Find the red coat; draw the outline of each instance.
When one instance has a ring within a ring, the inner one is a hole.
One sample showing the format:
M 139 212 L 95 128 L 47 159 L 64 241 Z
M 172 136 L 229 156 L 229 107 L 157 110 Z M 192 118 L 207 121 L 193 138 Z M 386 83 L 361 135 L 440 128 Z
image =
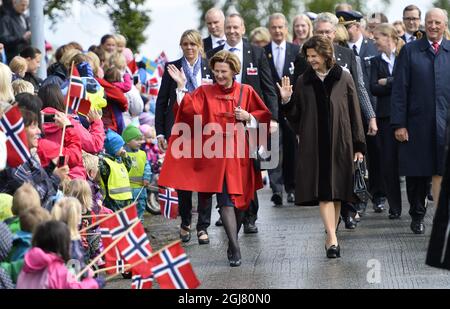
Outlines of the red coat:
M 186 94 L 180 106 L 175 108 L 176 116 L 174 128 L 184 123 L 194 132 L 194 115 L 202 115 L 202 123 L 196 125 L 202 129 L 207 125 L 216 124 L 216 128 L 221 134 L 206 134 L 201 138 L 193 133 L 186 137 L 182 134 L 178 137 L 178 132 L 172 131 L 172 135 L 169 140 L 169 146 L 161 172 L 158 184 L 162 186 L 194 192 L 222 193 L 223 183 L 226 179 L 228 192 L 233 200 L 237 208 L 246 209 L 254 196 L 255 191 L 263 187 L 260 173 L 255 171 L 253 163 L 248 156 L 248 143 L 245 139 L 240 146 L 236 135 L 227 143 L 234 146 L 234 156 L 225 158 L 225 153 L 232 147 L 226 147 L 226 124 L 237 124 L 234 114 L 234 110 L 238 103 L 240 87 L 244 87 L 241 108 L 252 114 L 259 123 L 270 123 L 271 113 L 257 94 L 250 86 L 235 83 L 231 89 L 224 89 L 217 84 L 201 86 L 191 94 Z M 223 157 L 206 158 L 202 150 L 200 158 L 194 158 L 195 149 L 210 149 L 214 141 L 216 146 L 223 144 L 223 151 L 219 151 Z M 176 158 L 177 154 L 176 150 L 180 148 L 190 155 L 189 159 L 185 157 Z M 245 150 L 245 158 L 238 158 L 238 147 Z M 190 149 L 178 146 L 182 140 L 188 145 L 192 145 Z M 197 148 L 194 141 L 197 141 Z
M 118 131 L 117 119 L 114 113 L 112 105 L 116 105 L 120 110 L 120 111 L 124 112 L 128 110 L 128 102 L 124 94 L 121 90 L 105 80 L 100 78 L 95 78 L 104 89 L 106 96 L 107 102 L 107 106 L 103 110 L 103 114 L 102 119 L 104 124 L 105 130 L 110 129 L 116 132 Z

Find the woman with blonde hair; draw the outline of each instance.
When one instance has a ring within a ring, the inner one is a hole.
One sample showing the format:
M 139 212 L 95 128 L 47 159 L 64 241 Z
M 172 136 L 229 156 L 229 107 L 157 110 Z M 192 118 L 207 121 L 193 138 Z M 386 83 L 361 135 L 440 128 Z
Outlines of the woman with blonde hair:
M 278 85 L 282 100 L 282 106 L 292 127 L 299 136 L 299 146 L 296 176 L 296 203 L 319 202 L 320 212 L 327 234 L 325 245 L 326 254 L 327 258 L 337 258 L 341 256 L 340 247 L 336 234 L 342 201 L 354 202 L 353 183 L 354 162 L 363 160 L 366 146 L 357 93 L 353 79 L 349 72 L 345 70 L 335 62 L 333 42 L 323 36 L 314 36 L 302 46 L 302 53 L 307 59 L 309 66 L 305 73 L 298 78 L 294 94 L 288 77 L 283 77 L 282 86 Z
M 156 103 L 155 120 L 155 127 L 157 135 L 159 149 L 165 152 L 167 149 L 167 141 L 171 135 L 171 131 L 175 121 L 175 116 L 174 109 L 177 105 L 177 82 L 172 76 L 167 69 L 169 67 L 174 67 L 178 70 L 183 71 L 186 78 L 186 91 L 190 93 L 194 92 L 197 88 L 206 83 L 213 83 L 212 74 L 209 67 L 208 62 L 203 56 L 203 43 L 201 35 L 197 30 L 187 30 L 181 35 L 180 42 L 180 46 L 183 52 L 183 57 L 173 62 L 168 63 L 162 79 L 160 88 Z M 179 202 L 179 210 L 181 219 L 180 232 L 180 237 L 183 242 L 188 242 L 191 238 L 192 202 L 192 191 L 188 190 L 178 190 Z M 210 198 L 205 205 L 200 205 L 199 199 L 198 213 L 197 232 L 199 244 L 209 244 L 209 238 L 206 230 L 210 224 L 212 202 Z
M 11 103 L 13 102 L 15 97 L 13 89 L 11 85 L 12 81 L 12 73 L 10 69 L 6 64 L 0 63 L 0 101 L 6 102 L 7 103 Z
M 258 27 L 251 31 L 250 36 L 250 40 L 251 44 L 259 47 L 263 48 L 271 42 L 271 36 L 269 30 L 265 27 Z
M 406 43 L 399 37 L 396 28 L 388 23 L 384 23 L 377 26 L 374 31 L 374 37 L 376 46 L 381 54 L 371 59 L 371 70 L 370 89 L 372 93 L 377 99 L 376 114 L 379 130 L 377 135 L 380 145 L 381 160 L 384 164 L 382 172 L 384 182 L 389 206 L 389 219 L 399 219 L 401 215 L 402 209 L 401 190 L 399 178 L 398 155 L 398 142 L 396 141 L 394 131 L 390 125 L 391 103 L 392 86 L 394 81 L 394 76 L 396 68 L 396 61 L 401 49 Z
M 294 18 L 293 25 L 293 39 L 292 43 L 300 46 L 300 49 L 304 43 L 310 38 L 313 36 L 313 27 L 312 23 L 310 19 L 307 15 L 303 14 L 299 15 L 298 15 Z

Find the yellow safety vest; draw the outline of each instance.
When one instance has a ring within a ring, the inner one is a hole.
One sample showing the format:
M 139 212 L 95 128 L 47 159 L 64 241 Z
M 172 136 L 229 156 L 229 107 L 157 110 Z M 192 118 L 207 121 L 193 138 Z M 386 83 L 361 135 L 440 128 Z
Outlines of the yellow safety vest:
M 143 178 L 144 174 L 145 166 L 147 162 L 147 157 L 145 152 L 141 150 L 140 150 L 136 152 L 128 152 L 128 156 L 130 157 L 132 162 L 132 166 L 129 172 L 129 177 L 131 188 L 139 188 L 139 189 L 143 187 Z
M 108 178 L 108 192 L 110 197 L 115 200 L 123 201 L 132 199 L 132 191 L 130 185 L 129 177 L 128 172 L 124 164 L 125 163 L 118 163 L 115 161 L 105 157 L 105 161 L 110 168 L 110 174 Z

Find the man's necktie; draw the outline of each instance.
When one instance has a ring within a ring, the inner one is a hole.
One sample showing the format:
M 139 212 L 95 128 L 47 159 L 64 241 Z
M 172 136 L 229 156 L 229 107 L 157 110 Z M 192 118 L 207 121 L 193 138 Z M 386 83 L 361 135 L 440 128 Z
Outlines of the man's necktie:
M 236 51 L 238 51 L 238 48 L 233 47 L 228 50 L 233 53 Z
M 359 55 L 357 48 L 357 46 L 355 45 L 353 45 L 353 51 L 356 57 L 357 56 Z
M 433 48 L 436 55 L 439 51 L 439 48 L 440 46 L 438 42 L 433 42 L 432 45 Z
M 217 43 L 220 47 L 221 46 L 225 44 L 225 40 L 221 39 L 222 40 L 218 40 Z
M 277 55 L 275 65 L 279 78 L 281 79 L 283 74 L 283 64 L 281 62 L 281 54 L 283 49 L 279 46 L 277 46 Z

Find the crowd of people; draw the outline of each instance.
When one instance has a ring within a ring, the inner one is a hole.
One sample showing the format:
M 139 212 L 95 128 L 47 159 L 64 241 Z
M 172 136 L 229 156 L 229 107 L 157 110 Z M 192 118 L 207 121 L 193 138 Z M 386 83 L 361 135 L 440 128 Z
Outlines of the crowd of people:
M 369 201 L 358 200 L 353 193 L 355 162 L 367 162 L 368 184 L 374 213 L 383 213 L 389 203 L 389 219 L 396 220 L 402 216 L 401 176 L 405 176 L 412 233 L 423 234 L 428 198 L 437 205 L 444 165 L 449 97 L 450 52 L 447 12 L 437 8 L 427 11 L 422 27 L 422 12 L 414 4 L 404 8 L 402 21 L 390 23 L 382 12 L 364 16 L 347 4 L 339 4 L 334 13 L 302 14 L 294 17 L 290 35 L 288 19 L 281 13 L 271 14 L 267 27 L 254 28 L 247 39 L 244 19 L 237 12 L 226 16 L 220 9 L 212 8 L 204 15 L 210 36 L 203 39 L 198 30 L 186 30 L 180 37 L 181 59 L 166 64 L 157 97 L 145 92 L 149 78 L 145 65 L 127 46 L 126 38 L 119 34 L 104 35 L 98 44 L 86 48 L 74 41 L 57 48 L 44 81 L 36 75 L 42 58 L 48 54 L 30 45 L 31 34 L 27 17 L 28 0 L 11 0 L 1 6 L 0 33 L 0 119 L 18 111 L 23 122 L 28 158 L 16 165 L 9 163 L 5 145 L 11 133 L 0 132 L 0 288 L 103 288 L 104 278 L 88 272 L 78 280 L 67 262 L 74 259 L 84 267 L 104 250 L 98 227 L 91 227 L 96 216 L 113 214 L 136 201 L 138 216 L 143 223 L 148 187 L 159 170 L 159 158 L 165 156 L 157 184 L 177 191 L 181 222 L 179 235 L 182 242 L 191 241 L 193 192 L 198 193 L 196 236 L 200 245 L 208 244 L 214 194 L 220 218 L 215 224 L 224 227 L 230 244 L 226 253 L 231 268 L 242 265 L 238 235 L 243 225 L 243 233 L 258 233 L 257 221 L 259 205 L 257 191 L 263 187 L 260 161 L 253 156 L 262 149 L 280 152 L 276 167 L 268 170 L 273 204 L 318 205 L 326 232 L 325 249 L 328 259 L 342 256 L 336 230 L 342 220 L 346 229 L 355 229 L 366 211 Z M 84 87 L 91 108 L 84 113 L 68 107 L 75 69 Z M 254 150 L 251 137 L 254 132 L 278 136 L 279 145 L 271 145 L 269 140 L 259 140 Z M 184 136 L 186 127 L 194 132 L 197 126 L 207 134 L 201 141 L 196 135 Z M 99 258 L 96 267 L 104 267 L 105 261 Z M 240 131 L 246 131 L 242 140 L 236 135 Z M 193 146 L 200 142 L 201 155 Z M 201 152 L 209 147 L 214 155 Z

